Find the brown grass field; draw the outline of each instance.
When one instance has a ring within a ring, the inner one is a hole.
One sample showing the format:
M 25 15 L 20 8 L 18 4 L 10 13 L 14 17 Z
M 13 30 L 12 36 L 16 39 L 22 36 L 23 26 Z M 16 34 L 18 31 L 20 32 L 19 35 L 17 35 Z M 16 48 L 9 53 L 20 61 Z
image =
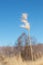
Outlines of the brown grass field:
M 0 60 L 0 65 L 43 65 L 43 57 L 40 58 L 34 61 L 23 61 L 21 58 L 21 56 L 17 57 L 16 56 L 12 57 L 3 57 L 5 56 L 2 57 L 1 55 Z

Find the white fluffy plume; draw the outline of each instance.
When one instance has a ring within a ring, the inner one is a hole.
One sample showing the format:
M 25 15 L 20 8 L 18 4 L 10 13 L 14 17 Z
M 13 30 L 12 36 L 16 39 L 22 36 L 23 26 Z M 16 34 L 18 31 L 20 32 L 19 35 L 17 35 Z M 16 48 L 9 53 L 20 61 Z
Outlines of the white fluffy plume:
M 27 13 L 23 13 L 22 16 L 23 19 L 27 19 L 28 17 Z
M 27 19 L 28 17 L 29 16 L 25 13 L 23 13 L 22 16 L 22 20 L 21 21 L 25 24 L 20 26 L 21 27 L 29 30 L 30 28 L 30 24 L 29 24 Z

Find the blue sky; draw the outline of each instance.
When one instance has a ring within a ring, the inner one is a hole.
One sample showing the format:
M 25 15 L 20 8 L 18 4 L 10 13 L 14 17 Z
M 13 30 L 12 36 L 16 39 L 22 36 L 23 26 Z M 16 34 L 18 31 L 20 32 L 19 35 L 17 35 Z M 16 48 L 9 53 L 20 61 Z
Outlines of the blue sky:
M 30 22 L 31 30 L 30 35 L 36 37 L 36 38 L 38 41 L 39 42 L 43 43 L 43 0 L 0 0 L 0 46 L 13 45 L 14 45 L 17 39 L 21 34 L 21 33 L 26 32 L 27 34 L 27 30 L 20 28 L 19 26 L 22 24 L 20 19 L 23 12 L 24 13 L 28 13 L 29 17 L 28 15 L 28 21 Z

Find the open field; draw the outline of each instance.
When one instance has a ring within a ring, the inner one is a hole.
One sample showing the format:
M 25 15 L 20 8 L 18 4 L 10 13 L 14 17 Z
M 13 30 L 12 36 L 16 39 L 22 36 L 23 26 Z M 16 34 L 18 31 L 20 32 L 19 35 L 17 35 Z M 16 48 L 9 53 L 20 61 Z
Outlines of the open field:
M 19 54 L 19 48 L 17 47 L 0 47 L 0 65 L 43 65 L 43 45 L 35 45 L 34 47 L 33 45 L 34 56 L 36 60 L 32 61 L 28 60 L 27 61 L 23 59 L 24 58 L 26 58 L 24 57 L 28 58 L 28 55 L 30 51 L 29 52 L 29 47 L 25 47 L 27 48 L 23 47 L 20 48 L 25 50 L 23 51 L 20 50 L 23 55 L 23 58 L 22 58 L 21 54 Z M 27 52 L 28 52 L 28 53 L 27 54 Z M 40 52 L 40 53 L 39 54 L 39 52 Z
M 21 56 L 18 57 L 20 58 L 16 57 L 4 57 L 4 56 L 0 58 L 0 65 L 43 65 L 43 57 L 38 59 L 39 60 L 33 61 L 22 61 Z

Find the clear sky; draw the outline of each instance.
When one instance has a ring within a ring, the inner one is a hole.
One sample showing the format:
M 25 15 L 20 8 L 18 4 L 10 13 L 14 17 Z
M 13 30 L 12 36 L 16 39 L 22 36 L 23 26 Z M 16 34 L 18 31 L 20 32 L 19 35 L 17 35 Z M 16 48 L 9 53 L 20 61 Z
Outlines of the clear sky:
M 20 19 L 23 12 L 24 13 L 28 13 L 29 17 L 28 15 L 28 20 L 30 23 L 31 29 L 31 33 L 30 31 L 31 36 L 37 37 L 36 38 L 38 41 L 39 42 L 43 43 L 43 0 L 0 0 L 0 46 L 1 46 L 5 45 L 3 46 L 10 45 L 14 45 L 17 39 L 21 34 L 22 32 L 26 32 L 27 34 L 27 30 L 20 28 L 19 26 L 22 24 Z

